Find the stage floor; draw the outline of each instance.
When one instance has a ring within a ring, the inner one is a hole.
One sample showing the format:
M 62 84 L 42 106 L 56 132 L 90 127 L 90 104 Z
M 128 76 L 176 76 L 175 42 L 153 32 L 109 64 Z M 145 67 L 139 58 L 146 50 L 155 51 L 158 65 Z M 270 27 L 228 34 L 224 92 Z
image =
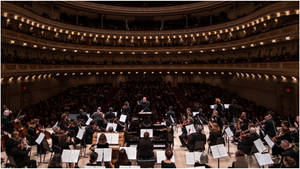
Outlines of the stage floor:
M 186 162 L 185 156 L 185 152 L 188 152 L 188 149 L 184 147 L 180 147 L 181 143 L 180 144 L 179 136 L 181 133 L 181 129 L 174 127 L 174 137 L 175 135 L 174 142 L 174 147 L 175 163 L 177 168 L 193 168 L 193 165 L 187 165 Z M 235 153 L 237 149 L 237 145 L 233 144 L 230 140 L 229 144 L 229 148 L 231 157 L 225 157 L 220 159 L 220 168 L 225 168 L 230 167 L 232 166 L 232 162 L 235 161 L 235 157 L 234 153 Z M 88 145 L 86 151 L 86 157 L 81 157 L 79 161 L 79 167 L 84 169 L 85 165 L 89 162 L 89 153 L 90 153 L 89 149 L 90 145 Z M 254 156 L 246 156 L 247 159 L 249 164 L 248 168 L 257 168 L 259 167 Z M 218 161 L 217 159 L 213 159 L 211 152 L 208 156 L 209 156 L 209 161 L 208 165 L 209 165 L 214 168 L 218 168 Z M 33 145 L 31 155 L 31 159 L 37 160 L 39 163 L 40 159 L 40 158 L 36 156 L 37 148 L 38 147 L 34 146 Z M 38 165 L 38 168 L 47 168 L 50 157 L 50 153 L 48 153 L 45 160 L 46 163 L 42 163 Z M 204 128 L 204 134 L 205 132 L 207 139 L 209 135 L 209 130 L 207 125 L 205 125 Z M 6 162 L 6 156 L 5 152 L 1 152 L 1 157 L 5 159 Z M 159 168 L 162 166 L 159 164 L 155 164 L 154 168 Z M 132 165 L 137 165 L 136 161 L 132 161 Z M 205 152 L 207 153 L 208 146 L 206 143 L 206 150 Z M 228 145 L 226 142 L 226 149 L 228 152 Z M 63 164 L 63 167 L 66 167 L 66 164 Z M 1 167 L 4 167 L 3 163 Z

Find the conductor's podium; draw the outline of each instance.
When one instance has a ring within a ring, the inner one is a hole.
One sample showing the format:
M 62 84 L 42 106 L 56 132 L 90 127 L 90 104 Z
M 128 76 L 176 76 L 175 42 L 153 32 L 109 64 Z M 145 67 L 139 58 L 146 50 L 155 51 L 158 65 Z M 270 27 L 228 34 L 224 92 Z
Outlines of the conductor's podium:
M 93 135 L 92 144 L 97 144 L 97 139 L 99 134 L 99 136 L 102 134 L 118 134 L 119 138 L 118 136 L 118 144 L 109 144 L 109 147 L 112 148 L 112 162 L 116 162 L 117 158 L 118 158 L 119 148 L 124 146 L 125 142 L 124 132 L 95 132 Z

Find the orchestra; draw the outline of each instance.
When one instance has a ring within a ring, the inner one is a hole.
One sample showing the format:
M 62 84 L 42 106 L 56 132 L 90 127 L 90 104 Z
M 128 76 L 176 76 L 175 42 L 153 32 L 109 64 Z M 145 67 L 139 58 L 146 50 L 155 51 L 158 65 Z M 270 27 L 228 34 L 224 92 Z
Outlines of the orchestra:
M 76 119 L 69 119 L 69 112 L 62 113 L 60 119 L 50 130 L 45 128 L 37 117 L 32 119 L 25 123 L 19 115 L 13 118 L 13 114 L 9 109 L 4 110 L 2 118 L 2 130 L 7 137 L 4 142 L 3 135 L 2 138 L 3 146 L 7 156 L 10 165 L 18 167 L 35 167 L 38 163 L 34 160 L 30 160 L 30 156 L 31 146 L 37 145 L 37 153 L 44 154 L 51 151 L 55 154 L 49 162 L 49 167 L 59 167 L 62 165 L 61 156 L 64 150 L 75 149 L 78 144 L 84 147 L 88 146 L 91 152 L 90 157 L 90 161 L 87 165 L 93 166 L 100 165 L 98 166 L 117 167 L 124 164 L 132 165 L 124 149 L 119 151 L 119 158 L 113 163 L 99 162 L 95 159 L 98 154 L 94 151 L 98 149 L 110 147 L 106 135 L 102 133 L 97 138 L 97 143 L 93 144 L 94 133 L 105 132 L 115 133 L 113 127 L 107 128 L 108 123 L 117 124 L 116 132 L 123 132 L 127 134 L 125 141 L 130 143 L 132 139 L 130 133 L 138 134 L 140 127 L 144 126 L 137 121 L 139 118 L 134 115 L 129 106 L 129 102 L 126 101 L 119 112 L 114 112 L 112 107 L 109 108 L 107 113 L 103 113 L 101 107 L 98 107 L 96 112 L 93 112 L 91 116 L 81 109 Z M 273 156 L 278 156 L 282 157 L 274 166 L 286 167 L 289 166 L 298 166 L 298 161 L 294 161 L 297 155 L 295 149 L 297 141 L 296 137 L 300 135 L 298 127 L 299 121 L 299 115 L 292 124 L 287 120 L 282 120 L 279 128 L 277 129 L 271 111 L 265 114 L 264 120 L 260 121 L 257 120 L 256 124 L 249 119 L 246 111 L 242 111 L 236 124 L 231 126 L 234 135 L 233 137 L 237 144 L 238 154 L 244 154 L 251 155 L 256 152 L 254 141 L 268 135 L 275 145 L 271 148 Z M 206 143 L 209 147 L 220 144 L 225 144 L 224 138 L 225 128 L 229 127 L 220 116 L 218 110 L 222 112 L 222 116 L 226 116 L 227 111 L 219 108 L 212 110 L 211 115 L 207 122 L 205 119 L 198 124 L 199 118 L 203 116 L 203 112 L 193 116 L 192 109 L 188 107 L 185 113 L 182 114 L 180 119 L 175 118 L 177 114 L 174 110 L 173 106 L 169 106 L 168 111 L 165 112 L 165 117 L 162 122 L 165 122 L 165 129 L 159 129 L 167 132 L 165 143 L 167 149 L 173 149 L 174 139 L 174 128 L 181 128 L 182 134 L 179 136 L 182 146 L 187 148 L 190 152 L 197 151 L 204 152 Z M 138 139 L 137 152 L 137 158 L 141 160 L 154 159 L 154 143 L 159 137 L 154 136 L 150 138 L 149 133 L 145 132 L 143 138 Z M 141 101 L 138 101 L 138 105 L 141 106 L 141 112 L 149 111 L 150 103 L 145 96 Z M 203 132 L 206 123 L 209 130 L 208 138 Z M 84 133 L 82 138 L 77 137 L 80 129 L 84 129 Z M 43 132 L 44 137 L 38 145 L 36 141 Z M 121 115 L 126 115 L 126 120 L 121 122 L 120 119 Z M 194 126 L 195 131 L 186 128 L 190 125 Z M 144 120 L 151 120 L 151 114 L 149 118 L 140 117 Z M 86 125 L 87 119 L 91 119 L 90 123 Z M 220 103 L 220 99 L 216 99 L 216 103 Z M 167 166 L 168 160 L 163 163 Z M 295 130 L 290 130 L 293 125 Z M 238 160 L 233 165 L 239 164 Z M 51 145 L 48 143 L 51 138 Z M 172 153 L 168 151 L 168 156 Z

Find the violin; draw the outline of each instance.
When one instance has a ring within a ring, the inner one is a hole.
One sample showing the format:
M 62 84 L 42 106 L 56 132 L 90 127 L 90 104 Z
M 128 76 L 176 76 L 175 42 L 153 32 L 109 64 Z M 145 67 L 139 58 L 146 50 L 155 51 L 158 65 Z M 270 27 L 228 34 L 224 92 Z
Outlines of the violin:
M 21 111 L 20 111 L 18 115 L 19 117 L 16 118 L 16 121 L 13 125 L 14 129 L 19 132 L 19 136 L 22 138 L 24 138 L 28 133 L 28 129 L 22 125 L 21 120 L 26 116 L 24 115 L 19 116 L 19 115 Z

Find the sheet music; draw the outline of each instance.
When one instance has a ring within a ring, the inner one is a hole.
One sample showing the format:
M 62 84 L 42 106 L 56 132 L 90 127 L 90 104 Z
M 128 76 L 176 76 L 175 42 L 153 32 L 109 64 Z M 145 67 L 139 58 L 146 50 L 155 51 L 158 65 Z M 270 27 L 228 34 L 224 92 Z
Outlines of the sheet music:
M 113 127 L 113 131 L 116 131 L 117 127 L 117 124 L 115 123 L 107 123 L 106 131 L 109 131 L 107 130 L 111 127 Z
M 117 112 L 112 112 L 115 116 L 116 118 L 117 116 Z
M 195 162 L 200 162 L 200 159 L 202 152 L 194 152 L 194 156 Z
M 109 144 L 118 144 L 119 142 L 119 135 L 117 132 L 116 134 L 114 133 L 111 134 L 111 139 Z
M 77 163 L 79 158 L 80 152 L 80 150 L 70 150 L 70 163 Z
M 140 129 L 140 137 L 144 138 L 142 137 L 144 137 L 144 133 L 147 132 L 149 133 L 149 137 L 153 137 L 153 129 Z
M 254 141 L 254 143 L 257 149 L 260 153 L 264 152 L 266 149 L 266 148 L 261 140 L 262 139 L 258 139 Z
M 105 166 L 86 166 L 83 168 L 105 168 Z
M 140 166 L 126 166 L 120 165 L 119 168 L 140 168 Z
M 210 109 L 214 109 L 214 105 L 210 105 Z
M 78 115 L 80 114 L 69 114 L 68 117 L 70 120 L 76 120 Z
M 188 133 L 189 134 L 187 135 L 192 134 L 196 132 L 194 125 L 195 124 L 191 124 L 186 126 L 185 127 Z
M 197 168 L 205 168 L 205 166 L 196 166 L 198 167 L 194 167 Z
M 219 144 L 219 145 L 212 146 L 210 147 L 212 152 L 213 158 L 215 159 L 228 156 L 228 153 L 227 153 L 224 145 L 223 144 Z
M 186 152 L 186 164 L 190 165 L 195 164 L 195 157 L 193 152 Z
M 270 148 L 273 148 L 274 144 L 275 145 L 273 141 L 272 141 L 268 135 L 267 134 L 264 138 L 265 142 L 266 141 Z
M 198 112 L 193 112 L 193 116 L 195 116 L 200 113 Z
M 86 129 L 83 129 L 79 128 L 76 138 L 80 139 L 81 141 L 84 134 L 85 130 Z
M 121 114 L 120 118 L 120 122 L 121 122 L 125 123 L 126 121 L 127 115 Z
M 104 154 L 103 152 L 104 157 L 103 160 L 104 162 L 108 162 L 112 160 L 112 149 L 110 148 L 104 148 Z
M 45 136 L 45 134 L 44 133 L 40 133 L 40 134 L 36 140 L 34 141 L 39 145 L 40 145 Z
M 93 119 L 89 117 L 87 121 L 86 120 L 86 125 L 89 125 L 90 123 Z
M 230 104 L 224 104 L 224 108 L 227 109 L 229 109 Z
M 228 156 L 228 154 L 226 150 L 224 145 L 222 144 L 218 144 L 220 145 L 217 145 L 219 151 L 220 157 L 224 157 Z
M 173 115 L 170 116 L 172 123 L 173 125 L 175 122 L 172 116 Z
M 95 151 L 98 155 L 97 162 L 102 162 L 103 158 L 103 154 L 104 150 L 103 148 L 96 148 Z
M 229 137 L 233 137 L 234 135 L 229 127 L 228 126 L 225 130 L 227 136 Z
M 128 159 L 132 160 L 136 160 L 137 158 L 137 148 L 135 147 L 120 147 L 120 150 L 123 149 L 126 151 L 128 158 Z
M 53 127 L 52 128 L 56 127 L 58 124 L 58 120 Z
M 62 155 L 62 162 L 69 163 L 77 163 L 79 158 L 80 150 L 70 150 L 64 149 Z
M 157 159 L 157 163 L 162 163 L 160 162 L 166 159 L 165 152 L 166 151 L 158 151 L 156 152 L 157 154 L 156 155 Z M 171 160 L 174 164 L 175 162 L 174 154 L 171 159 Z
M 263 154 L 259 153 L 255 153 L 255 156 L 260 167 L 261 166 L 262 166 L 274 164 L 273 160 L 272 159 L 270 154 L 269 153 Z

